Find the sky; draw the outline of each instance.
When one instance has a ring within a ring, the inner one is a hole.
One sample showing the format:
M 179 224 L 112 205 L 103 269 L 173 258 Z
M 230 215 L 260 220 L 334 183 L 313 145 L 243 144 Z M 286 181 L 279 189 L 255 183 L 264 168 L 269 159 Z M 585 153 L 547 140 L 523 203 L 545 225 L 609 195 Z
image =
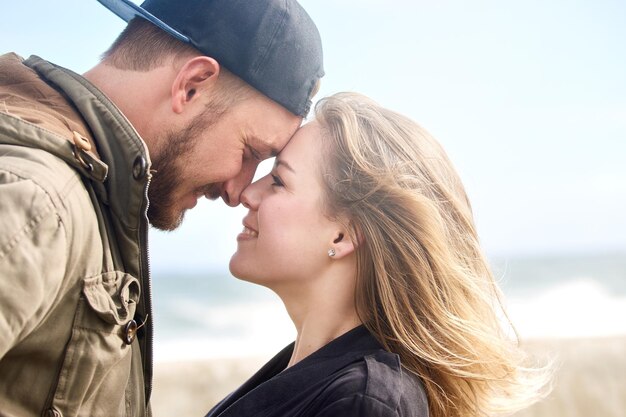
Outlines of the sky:
M 420 123 L 441 142 L 461 175 L 471 200 L 481 241 L 488 256 L 506 257 L 614 251 L 626 251 L 626 24 L 626 2 L 621 0 L 575 1 L 527 1 L 323 0 L 301 0 L 321 32 L 326 72 L 318 98 L 341 91 L 358 91 Z M 25 57 L 35 54 L 80 73 L 92 67 L 126 24 L 94 0 L 0 0 L 3 12 L 0 18 L 0 53 L 13 51 Z M 219 202 L 203 201 L 187 215 L 184 225 L 174 233 L 151 231 L 150 256 L 153 271 L 225 269 L 235 246 L 245 208 L 230 208 Z M 261 165 L 260 173 L 269 171 L 271 161 Z

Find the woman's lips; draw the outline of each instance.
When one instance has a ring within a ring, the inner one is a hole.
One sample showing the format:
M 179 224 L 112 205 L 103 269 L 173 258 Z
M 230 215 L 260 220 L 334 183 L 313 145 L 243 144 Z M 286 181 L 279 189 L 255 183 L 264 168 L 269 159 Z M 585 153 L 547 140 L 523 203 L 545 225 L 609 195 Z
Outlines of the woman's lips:
M 244 226 L 242 233 L 245 234 L 249 235 L 253 237 L 257 237 L 258 236 L 258 232 L 246 226 Z
M 237 240 L 247 240 L 254 239 L 258 237 L 258 232 L 244 225 L 244 227 L 241 233 L 237 236 Z

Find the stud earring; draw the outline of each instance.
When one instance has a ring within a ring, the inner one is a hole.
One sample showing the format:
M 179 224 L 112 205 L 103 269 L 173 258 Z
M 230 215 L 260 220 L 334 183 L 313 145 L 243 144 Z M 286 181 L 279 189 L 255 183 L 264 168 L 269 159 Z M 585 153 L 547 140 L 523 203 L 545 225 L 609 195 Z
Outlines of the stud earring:
M 328 256 L 330 257 L 334 257 L 336 254 L 335 250 L 331 248 L 331 249 L 328 250 Z

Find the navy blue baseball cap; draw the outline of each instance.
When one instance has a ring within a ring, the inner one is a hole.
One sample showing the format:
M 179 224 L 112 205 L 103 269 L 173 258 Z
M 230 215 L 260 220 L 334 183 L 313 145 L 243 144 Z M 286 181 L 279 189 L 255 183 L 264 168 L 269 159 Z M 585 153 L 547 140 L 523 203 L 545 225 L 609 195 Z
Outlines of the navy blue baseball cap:
M 139 6 L 128 0 L 97 0 L 103 5 L 127 22 L 136 17 L 145 19 L 177 39 L 193 46 L 205 55 L 215 58 L 220 64 L 258 90 L 296 115 L 305 117 L 310 110 L 312 98 L 320 78 L 324 75 L 321 39 L 318 30 L 309 15 L 295 0 L 146 0 Z

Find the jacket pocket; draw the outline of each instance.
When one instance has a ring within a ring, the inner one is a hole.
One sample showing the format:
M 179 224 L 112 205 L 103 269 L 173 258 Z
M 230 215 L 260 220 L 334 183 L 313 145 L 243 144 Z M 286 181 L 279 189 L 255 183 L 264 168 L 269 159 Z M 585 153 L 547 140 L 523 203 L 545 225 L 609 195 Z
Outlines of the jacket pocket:
M 84 280 L 83 294 L 92 310 L 100 320 L 95 320 L 92 327 L 96 330 L 112 330 L 106 325 L 102 326 L 103 322 L 109 325 L 121 325 L 126 323 L 133 318 L 140 294 L 139 281 L 135 278 L 128 274 L 119 272 L 113 272 L 90 278 Z
M 126 416 L 126 403 L 125 394 L 131 371 L 132 349 L 138 349 L 137 340 L 127 340 L 127 324 L 133 319 L 140 296 L 140 285 L 136 278 L 124 272 L 115 271 L 85 279 L 75 315 L 71 339 L 66 348 L 65 355 L 53 399 L 53 408 L 65 417 L 70 416 Z

